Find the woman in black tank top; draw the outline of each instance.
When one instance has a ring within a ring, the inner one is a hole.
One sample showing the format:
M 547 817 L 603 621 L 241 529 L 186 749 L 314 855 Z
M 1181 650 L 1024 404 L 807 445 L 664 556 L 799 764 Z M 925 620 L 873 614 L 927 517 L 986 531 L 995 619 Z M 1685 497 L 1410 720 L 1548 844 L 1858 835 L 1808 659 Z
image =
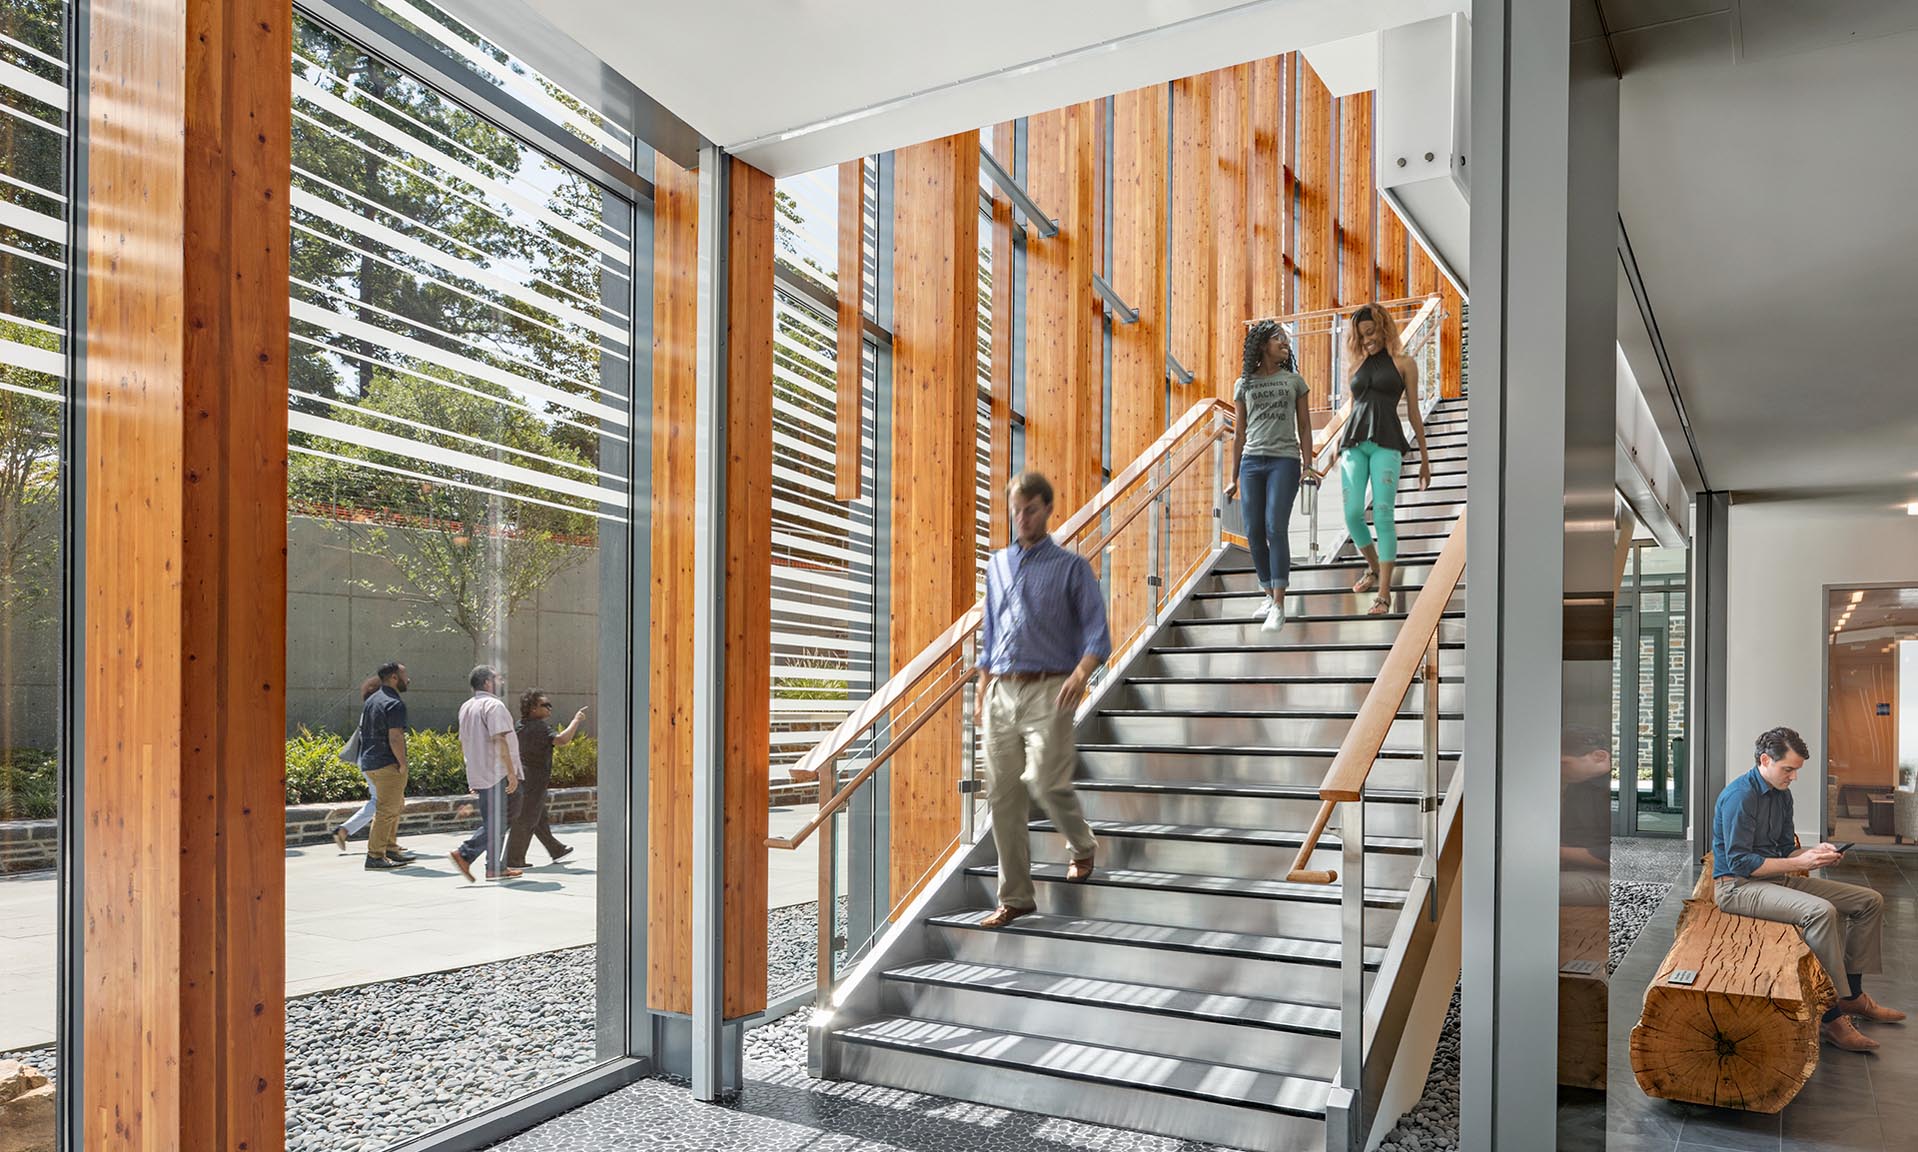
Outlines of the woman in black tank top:
M 1359 363 L 1351 382 L 1352 402 L 1346 423 L 1340 461 L 1345 521 L 1351 538 L 1367 561 L 1367 571 L 1354 586 L 1354 592 L 1375 592 L 1369 614 L 1389 613 L 1397 547 L 1395 504 L 1404 453 L 1410 449 L 1399 416 L 1400 403 L 1404 403 L 1420 447 L 1420 488 L 1430 487 L 1430 469 L 1418 397 L 1419 367 L 1403 350 L 1396 324 L 1381 305 L 1369 303 L 1355 311 L 1347 327 L 1347 350 Z M 1367 487 L 1371 494 L 1372 524 L 1365 518 Z

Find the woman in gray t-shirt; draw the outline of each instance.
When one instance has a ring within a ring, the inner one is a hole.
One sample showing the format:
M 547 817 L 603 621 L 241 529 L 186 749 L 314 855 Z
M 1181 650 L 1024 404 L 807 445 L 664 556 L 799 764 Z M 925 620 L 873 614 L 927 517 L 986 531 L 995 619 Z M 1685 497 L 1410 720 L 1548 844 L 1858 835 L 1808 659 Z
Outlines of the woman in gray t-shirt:
M 1267 319 L 1250 324 L 1242 353 L 1242 375 L 1233 388 L 1237 412 L 1234 458 L 1238 463 L 1224 494 L 1229 499 L 1244 491 L 1242 511 L 1248 544 L 1260 586 L 1273 601 L 1265 613 L 1262 630 L 1274 634 L 1285 624 L 1284 593 L 1290 579 L 1289 524 L 1296 496 L 1313 450 L 1307 384 L 1298 373 L 1289 337 L 1278 321 Z

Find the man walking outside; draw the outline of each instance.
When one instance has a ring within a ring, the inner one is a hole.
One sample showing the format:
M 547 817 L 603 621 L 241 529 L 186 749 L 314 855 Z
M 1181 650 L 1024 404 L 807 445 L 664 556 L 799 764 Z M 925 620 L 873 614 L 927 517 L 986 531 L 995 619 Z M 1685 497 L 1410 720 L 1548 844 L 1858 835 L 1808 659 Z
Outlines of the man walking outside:
M 520 773 L 518 747 L 513 737 L 514 725 L 509 709 L 498 694 L 503 688 L 503 678 L 490 666 L 477 666 L 468 677 L 475 694 L 458 711 L 458 729 L 469 786 L 476 796 L 483 825 L 448 856 L 469 882 L 476 880 L 470 864 L 484 854 L 487 880 L 511 879 L 523 874 L 505 865 L 504 844 L 507 828 L 507 795 L 517 790 Z
M 531 839 L 537 836 L 555 864 L 571 854 L 574 849 L 558 840 L 551 829 L 547 795 L 551 778 L 555 747 L 567 745 L 575 738 L 584 721 L 588 709 L 581 707 L 564 730 L 555 734 L 549 722 L 554 707 L 544 692 L 535 688 L 523 694 L 520 701 L 521 720 L 518 729 L 518 748 L 523 777 L 521 786 L 509 806 L 512 810 L 506 856 L 509 868 L 522 869 L 530 866 L 524 858 Z
M 1880 1045 L 1856 1029 L 1852 1018 L 1881 1023 L 1903 1021 L 1905 1013 L 1878 1004 L 1862 989 L 1862 976 L 1881 972 L 1882 894 L 1871 888 L 1808 876 L 1811 871 L 1841 862 L 1843 853 L 1827 842 L 1806 849 L 1793 847 L 1793 803 L 1790 789 L 1809 753 L 1799 733 L 1782 727 L 1767 731 L 1755 741 L 1756 767 L 1726 785 L 1715 806 L 1713 826 L 1714 895 L 1717 906 L 1727 913 L 1795 925 L 1828 974 L 1838 997 L 1822 1019 L 1821 1034 L 1826 1041 L 1843 1050 L 1868 1053 Z
M 404 794 L 408 771 L 406 748 L 407 709 L 402 697 L 410 685 L 404 665 L 391 660 L 377 669 L 379 687 L 364 700 L 359 731 L 359 766 L 372 789 L 374 806 L 365 865 L 366 870 L 391 870 L 404 867 L 416 857 L 398 847 L 397 832 L 404 806 Z
M 1083 884 L 1092 876 L 1096 844 L 1071 782 L 1076 759 L 1072 741 L 1074 713 L 1093 671 L 1111 654 L 1106 611 L 1097 579 L 1086 560 L 1053 542 L 1047 533 L 1054 492 L 1045 476 L 1029 470 L 1015 479 L 1008 490 L 1015 542 L 991 556 L 978 668 L 981 680 L 975 711 L 985 734 L 988 808 L 999 859 L 998 908 L 981 922 L 986 927 L 999 928 L 1036 909 L 1028 834 L 1031 802 L 1035 799 L 1067 842 L 1070 852 L 1067 881 Z

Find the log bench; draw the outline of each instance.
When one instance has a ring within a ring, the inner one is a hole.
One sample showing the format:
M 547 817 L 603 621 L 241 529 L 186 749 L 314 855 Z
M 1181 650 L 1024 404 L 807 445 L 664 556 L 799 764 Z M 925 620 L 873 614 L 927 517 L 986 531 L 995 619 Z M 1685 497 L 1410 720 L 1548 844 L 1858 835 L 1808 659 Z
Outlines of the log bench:
M 1800 1090 L 1819 1065 L 1820 1019 L 1834 996 L 1831 981 L 1793 926 L 1726 914 L 1714 904 L 1710 857 L 1678 920 L 1675 941 L 1645 995 L 1641 1016 L 1630 1035 L 1630 1061 L 1639 1086 L 1650 1097 L 1777 1114 Z M 1677 970 L 1696 970 L 1696 983 L 1673 985 L 1668 979 Z

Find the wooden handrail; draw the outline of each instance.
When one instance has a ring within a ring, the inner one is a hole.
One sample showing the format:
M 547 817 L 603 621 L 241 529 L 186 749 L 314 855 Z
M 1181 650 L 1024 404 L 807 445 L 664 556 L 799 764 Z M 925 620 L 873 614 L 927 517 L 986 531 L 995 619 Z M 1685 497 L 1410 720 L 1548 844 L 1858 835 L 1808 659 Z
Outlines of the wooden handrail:
M 793 770 L 794 776 L 817 772 L 823 795 L 827 781 L 837 778 L 828 768 L 855 743 L 857 737 L 888 711 L 896 707 L 924 677 L 950 659 L 983 620 L 984 602 L 980 600 L 901 668 L 800 760 Z M 1198 401 L 1103 489 L 1051 534 L 1064 547 L 1141 479 L 1146 476 L 1150 493 L 1150 471 L 1185 437 L 1213 415 L 1233 416 L 1233 406 L 1215 398 Z M 770 848 L 795 850 L 849 801 L 851 796 L 909 737 L 970 681 L 970 670 L 945 688 L 910 726 L 895 735 L 872 761 L 828 798 L 822 800 L 815 816 L 790 837 L 768 837 L 763 843 Z M 1198 455 L 1195 451 L 1180 465 L 1175 475 L 1183 472 Z
M 1333 761 L 1320 788 L 1321 806 L 1287 876 L 1288 882 L 1330 884 L 1338 878 L 1335 870 L 1308 870 L 1305 865 L 1315 850 L 1336 804 L 1360 800 L 1366 782 L 1411 685 L 1418 674 L 1462 574 L 1466 559 L 1466 515 L 1461 512 Z M 1426 700 L 1426 707 L 1437 707 L 1436 694 Z
M 1265 319 L 1278 321 L 1282 324 L 1296 324 L 1302 321 L 1327 317 L 1337 318 L 1345 316 L 1356 310 L 1359 305 L 1342 306 L 1270 316 L 1250 318 L 1243 323 L 1247 326 Z M 1441 298 L 1436 294 L 1397 298 L 1393 300 L 1377 302 L 1379 306 L 1388 309 L 1432 304 Z

